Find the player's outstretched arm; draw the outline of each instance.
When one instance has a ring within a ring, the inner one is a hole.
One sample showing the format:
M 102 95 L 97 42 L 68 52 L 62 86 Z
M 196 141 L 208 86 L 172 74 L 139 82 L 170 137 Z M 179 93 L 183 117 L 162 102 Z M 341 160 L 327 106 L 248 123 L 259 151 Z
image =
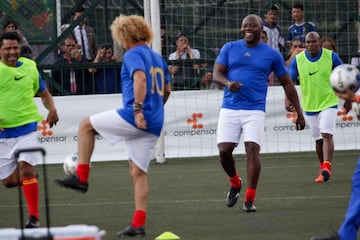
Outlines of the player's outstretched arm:
M 166 103 L 171 93 L 171 84 L 170 82 L 166 84 L 164 90 L 164 99 L 163 97 L 164 101 L 163 99 L 164 104 Z
M 352 102 L 355 102 L 360 103 L 360 95 L 356 95 L 352 90 L 348 89 L 347 88 L 345 92 L 342 92 L 334 91 L 337 96 L 345 101 L 343 105 L 343 110 L 344 110 L 346 114 L 352 109 Z
M 289 111 L 293 111 L 295 110 L 297 114 L 296 127 L 297 130 L 303 130 L 305 127 L 305 120 L 303 115 L 302 108 L 301 108 L 298 95 L 294 85 L 290 78 L 289 74 L 286 74 L 286 75 L 279 77 L 279 82 L 280 81 L 284 89 L 286 95 L 285 102 L 285 108 Z
M 144 72 L 140 70 L 138 70 L 134 72 L 133 76 L 134 96 L 134 104 L 133 102 L 134 108 L 134 113 L 135 123 L 138 128 L 145 129 L 147 128 L 147 124 L 144 116 L 142 111 L 143 105 L 144 99 L 145 101 L 146 91 L 146 76 Z
M 346 101 L 351 102 L 360 102 L 360 95 L 356 95 L 352 90 L 348 89 L 347 88 L 345 92 L 339 92 L 335 91 L 335 94 L 340 98 Z
M 43 105 L 46 107 L 49 112 L 48 111 L 47 121 L 51 129 L 58 121 L 59 120 L 55 106 L 55 104 L 52 96 L 48 90 L 49 89 L 45 89 L 44 91 L 39 93 L 40 98 L 41 97 Z

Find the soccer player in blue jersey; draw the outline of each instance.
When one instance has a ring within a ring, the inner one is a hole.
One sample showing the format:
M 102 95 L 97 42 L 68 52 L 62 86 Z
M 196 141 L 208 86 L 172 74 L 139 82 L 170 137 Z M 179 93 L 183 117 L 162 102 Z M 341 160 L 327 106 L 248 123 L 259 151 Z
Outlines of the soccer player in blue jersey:
M 316 154 L 320 165 L 320 173 L 314 182 L 325 182 L 329 180 L 331 176 L 331 165 L 334 149 L 333 135 L 336 127 L 336 122 L 338 102 L 338 98 L 331 87 L 329 79 L 331 73 L 334 68 L 342 63 L 340 57 L 334 52 L 324 48 L 321 48 L 320 37 L 317 32 L 309 32 L 305 38 L 305 44 L 306 50 L 296 55 L 289 65 L 289 70 L 292 80 L 295 81 L 299 78 L 300 85 L 302 96 L 302 107 L 305 112 L 306 119 L 310 127 L 312 137 L 315 141 Z
M 37 124 L 42 118 L 34 101 L 34 95 L 38 94 L 42 100 L 43 104 L 49 111 L 48 115 L 46 119 L 50 127 L 56 124 L 58 120 L 58 116 L 52 96 L 46 87 L 37 69 L 36 63 L 32 60 L 20 56 L 20 47 L 21 37 L 15 32 L 4 32 L 0 37 L 0 74 L 1 78 L 0 83 L 0 178 L 4 186 L 11 187 L 22 186 L 22 190 L 27 204 L 29 215 L 29 220 L 25 223 L 25 228 L 36 228 L 40 226 L 38 205 L 39 203 L 39 186 L 34 167 L 40 160 L 37 153 L 29 152 L 22 152 L 17 160 L 14 153 L 20 149 L 37 147 Z
M 302 130 L 305 126 L 305 122 L 299 102 L 297 92 L 290 78 L 282 56 L 278 51 L 261 41 L 262 24 L 260 16 L 252 14 L 245 17 L 242 22 L 241 29 L 244 39 L 226 43 L 222 48 L 215 62 L 213 73 L 214 79 L 218 84 L 225 86 L 224 91 L 224 96 L 220 112 L 217 131 L 217 140 L 221 165 L 228 176 L 231 186 L 226 199 L 226 203 L 229 208 L 236 204 L 242 185 L 242 181 L 235 167 L 235 163 L 232 152 L 239 142 L 241 133 L 243 134 L 246 154 L 247 158 L 247 187 L 243 206 L 243 210 L 247 212 L 255 212 L 256 208 L 254 203 L 261 165 L 260 160 L 260 147 L 264 133 L 266 96 L 268 87 L 268 76 L 273 71 L 281 83 L 289 100 L 285 102 L 287 111 L 297 111 L 296 130 Z
M 295 22 L 295 23 L 288 27 L 288 36 L 287 43 L 289 47 L 292 41 L 292 40 L 297 39 L 304 43 L 305 41 L 305 37 L 306 33 L 314 31 L 316 32 L 318 31 L 316 25 L 312 22 L 311 21 L 305 22 L 304 19 L 304 6 L 300 3 L 296 3 L 293 5 L 292 12 L 292 16 Z
M 78 153 L 79 163 L 75 175 L 62 179 L 54 179 L 56 184 L 84 192 L 88 190 L 89 166 L 90 160 L 94 146 L 95 135 L 99 134 L 112 144 L 125 140 L 129 157 L 130 173 L 133 181 L 135 204 L 135 211 L 130 225 L 116 234 L 120 237 L 130 237 L 145 236 L 145 227 L 146 214 L 149 192 L 149 186 L 147 174 L 152 155 L 163 126 L 164 118 L 164 106 L 171 92 L 170 77 L 168 73 L 168 65 L 161 56 L 150 49 L 147 45 L 151 43 L 153 36 L 150 26 L 142 17 L 134 15 L 126 16 L 121 15 L 114 20 L 111 26 L 112 36 L 126 50 L 121 71 L 123 108 L 106 111 L 91 116 L 80 122 L 78 146 Z
M 356 168 L 352 177 L 352 189 L 349 203 L 346 211 L 345 218 L 340 227 L 337 233 L 335 233 L 332 235 L 324 237 L 312 237 L 311 240 L 354 240 L 358 239 L 359 226 L 360 220 L 360 158 L 359 156 L 358 161 Z M 349 89 L 345 89 L 347 90 L 343 93 L 336 92 L 336 95 L 340 98 L 344 99 L 347 102 L 355 102 L 360 104 L 360 95 L 357 95 Z

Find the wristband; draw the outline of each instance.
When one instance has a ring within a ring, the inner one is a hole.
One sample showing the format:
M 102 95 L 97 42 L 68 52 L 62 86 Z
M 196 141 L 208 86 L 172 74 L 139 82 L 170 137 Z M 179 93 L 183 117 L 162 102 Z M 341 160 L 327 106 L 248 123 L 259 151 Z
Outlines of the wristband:
M 143 102 L 139 102 L 135 103 L 134 101 L 133 105 L 133 109 L 134 113 L 136 111 L 142 111 L 143 107 Z
M 228 81 L 227 84 L 228 89 L 230 89 L 231 81 Z

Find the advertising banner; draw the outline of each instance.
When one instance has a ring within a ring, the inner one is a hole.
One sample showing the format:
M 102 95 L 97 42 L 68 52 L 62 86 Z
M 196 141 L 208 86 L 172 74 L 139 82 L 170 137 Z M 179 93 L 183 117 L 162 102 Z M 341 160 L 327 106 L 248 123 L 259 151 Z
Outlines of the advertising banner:
M 165 107 L 165 123 L 164 127 L 165 143 L 165 158 L 179 158 L 213 156 L 218 155 L 216 139 L 217 122 L 223 94 L 221 90 L 200 90 L 198 91 L 173 91 Z M 47 163 L 60 163 L 68 155 L 77 151 L 78 126 L 81 120 L 92 114 L 106 110 L 120 108 L 122 104 L 121 94 L 109 94 L 105 95 L 94 95 L 54 97 L 60 120 L 51 130 L 45 121 L 38 123 L 38 139 L 40 146 L 45 148 L 48 154 Z M 297 131 L 294 122 L 297 114 L 286 112 L 284 105 L 284 92 L 282 87 L 269 87 L 267 99 L 265 131 L 261 152 L 268 153 L 314 151 L 315 144 L 310 135 L 309 126 L 302 131 Z M 334 138 L 336 150 L 360 149 L 360 134 L 358 134 L 360 123 L 352 111 L 348 115 L 338 114 Z M 125 144 L 121 142 L 111 146 L 103 137 L 97 136 L 92 161 L 127 160 L 127 154 L 125 150 Z M 46 119 L 47 110 L 42 106 L 40 98 L 35 98 L 41 113 Z M 242 140 L 234 152 L 240 154 L 244 153 L 244 148 Z M 343 104 L 340 102 L 339 110 Z

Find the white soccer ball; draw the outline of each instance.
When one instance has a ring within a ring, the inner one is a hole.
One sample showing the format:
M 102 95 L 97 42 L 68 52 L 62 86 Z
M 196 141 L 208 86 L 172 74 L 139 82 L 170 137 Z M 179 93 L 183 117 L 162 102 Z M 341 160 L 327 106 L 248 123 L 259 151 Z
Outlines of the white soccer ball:
M 355 92 L 359 89 L 360 85 L 360 71 L 354 66 L 350 64 L 342 64 L 338 66 L 332 71 L 330 78 L 330 83 L 335 92 L 344 93 L 346 88 L 347 88 Z
M 73 153 L 66 156 L 66 157 L 63 163 L 63 165 L 64 173 L 69 176 L 75 174 L 76 169 L 78 164 L 78 157 L 77 153 Z

